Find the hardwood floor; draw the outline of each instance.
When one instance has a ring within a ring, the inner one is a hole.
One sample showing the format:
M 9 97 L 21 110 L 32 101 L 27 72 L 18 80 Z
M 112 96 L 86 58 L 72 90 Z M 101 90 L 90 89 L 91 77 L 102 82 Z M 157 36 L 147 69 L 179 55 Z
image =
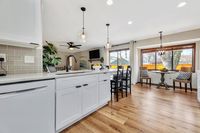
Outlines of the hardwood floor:
M 150 88 L 146 86 L 140 87 L 140 85 L 134 85 L 133 88 L 132 95 L 130 95 L 126 98 L 120 99 L 119 102 L 109 103 L 109 105 L 104 107 L 96 112 L 87 117 L 81 121 L 70 127 L 61 133 L 200 133 L 200 105 L 197 101 L 196 92 L 189 92 L 185 93 L 184 90 L 176 89 L 175 94 L 172 90 L 158 89 L 154 86 Z

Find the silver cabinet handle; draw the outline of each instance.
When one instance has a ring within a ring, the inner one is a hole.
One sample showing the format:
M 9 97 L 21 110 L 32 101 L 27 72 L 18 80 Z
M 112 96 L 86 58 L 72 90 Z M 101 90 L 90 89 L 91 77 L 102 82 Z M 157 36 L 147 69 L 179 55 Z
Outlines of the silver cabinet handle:
M 22 90 L 10 92 L 0 93 L 0 98 L 12 97 L 13 96 L 19 95 L 25 93 L 38 91 L 43 89 L 47 87 L 48 86 L 40 86 L 42 87 L 31 88 L 26 90 Z

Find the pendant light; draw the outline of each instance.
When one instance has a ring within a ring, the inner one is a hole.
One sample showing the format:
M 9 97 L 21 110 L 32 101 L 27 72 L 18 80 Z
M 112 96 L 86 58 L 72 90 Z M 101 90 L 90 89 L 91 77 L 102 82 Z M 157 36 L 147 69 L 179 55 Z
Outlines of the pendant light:
M 113 0 L 107 0 L 106 4 L 107 2 L 107 6 L 108 4 L 109 6 L 113 5 L 114 1 L 113 3 Z
M 85 14 L 86 8 L 85 7 L 81 7 L 81 11 L 83 12 L 83 23 L 81 36 L 81 40 L 84 42 L 86 42 L 85 28 Z
M 105 48 L 107 49 L 111 48 L 110 40 L 109 35 L 109 30 L 110 24 L 106 24 L 107 30 L 107 42 Z
M 159 32 L 160 36 L 160 47 L 158 51 L 158 54 L 161 56 L 165 55 L 165 48 L 163 48 L 163 33 L 162 35 L 163 31 L 161 31 Z

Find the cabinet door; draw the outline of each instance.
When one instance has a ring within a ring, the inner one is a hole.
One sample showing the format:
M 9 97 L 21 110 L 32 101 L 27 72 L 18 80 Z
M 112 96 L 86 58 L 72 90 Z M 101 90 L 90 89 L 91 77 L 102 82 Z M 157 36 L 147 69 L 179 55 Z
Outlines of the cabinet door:
M 109 80 L 105 80 L 100 82 L 99 83 L 99 104 L 101 105 L 106 104 L 109 100 L 110 102 L 111 97 L 109 96 L 111 96 L 110 93 L 110 81 Z
M 85 84 L 88 86 L 84 86 L 82 89 L 82 104 L 83 110 L 82 108 L 83 114 L 84 115 L 97 108 L 98 104 L 98 83 L 97 81 L 93 83 Z
M 56 104 L 57 102 L 56 107 L 57 111 L 56 112 L 56 129 L 57 131 L 67 126 L 77 119 L 81 116 L 81 95 L 80 86 L 76 86 L 78 87 L 73 87 L 60 90 L 57 91 L 57 95 L 56 100 L 57 98 Z
M 0 25 L 0 40 L 8 40 L 16 42 L 36 43 L 41 44 L 42 40 L 42 36 L 41 19 L 41 0 L 1 0 L 0 3 L 0 16 L 1 20 Z

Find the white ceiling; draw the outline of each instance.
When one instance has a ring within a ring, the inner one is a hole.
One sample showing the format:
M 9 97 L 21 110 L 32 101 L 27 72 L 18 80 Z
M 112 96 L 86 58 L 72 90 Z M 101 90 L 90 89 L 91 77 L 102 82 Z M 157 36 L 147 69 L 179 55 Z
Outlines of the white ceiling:
M 44 39 L 54 43 L 58 46 L 64 42 L 73 41 L 77 44 L 83 44 L 82 50 L 104 46 L 106 42 L 106 23 L 110 23 L 110 38 L 112 44 L 118 44 L 128 42 L 132 40 L 137 40 L 157 36 L 159 31 L 163 30 L 165 34 L 170 34 L 193 29 L 200 28 L 200 0 L 114 0 L 114 5 L 110 6 L 106 6 L 106 0 L 43 0 L 43 31 Z M 83 43 L 80 42 L 80 36 L 82 24 L 82 13 L 80 9 L 84 5 L 87 9 L 85 17 L 86 21 L 85 23 L 86 28 L 87 42 Z M 181 8 L 177 8 L 177 6 L 181 1 L 186 1 L 187 5 Z M 59 47 L 59 50 L 65 51 L 68 49 L 64 47 Z M 129 20 L 133 21 L 133 25 L 128 25 Z

